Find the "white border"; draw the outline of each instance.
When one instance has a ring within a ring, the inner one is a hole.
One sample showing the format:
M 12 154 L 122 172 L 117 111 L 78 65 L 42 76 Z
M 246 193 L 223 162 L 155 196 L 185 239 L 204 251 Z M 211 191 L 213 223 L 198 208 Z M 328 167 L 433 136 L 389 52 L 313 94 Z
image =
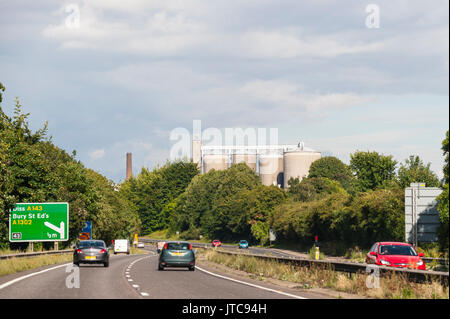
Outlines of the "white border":
M 67 208 L 66 223 L 67 230 L 66 235 L 67 233 L 66 239 L 52 240 L 11 240 L 11 209 L 9 212 L 9 217 L 8 215 L 9 221 L 9 242 L 13 243 L 20 242 L 53 242 L 68 241 L 69 239 L 69 203 L 67 202 L 45 202 L 41 203 L 15 203 L 15 205 L 20 205 L 18 204 L 25 205 L 32 205 L 53 204 L 67 204 Z

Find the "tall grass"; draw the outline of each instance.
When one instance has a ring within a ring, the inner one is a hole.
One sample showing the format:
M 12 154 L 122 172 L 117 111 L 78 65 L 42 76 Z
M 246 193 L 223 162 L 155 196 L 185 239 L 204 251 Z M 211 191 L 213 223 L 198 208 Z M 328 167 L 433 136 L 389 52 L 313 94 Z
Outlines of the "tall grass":
M 37 268 L 44 266 L 63 263 L 68 262 L 73 260 L 73 256 L 71 252 L 66 254 L 48 255 L 44 255 L 32 257 L 20 258 L 11 258 L 0 260 L 0 276 L 14 273 Z
M 439 282 L 435 282 L 423 284 L 409 282 L 406 277 L 395 273 L 380 278 L 380 288 L 368 288 L 366 283 L 367 275 L 363 274 L 350 274 L 333 271 L 325 266 L 320 266 L 314 265 L 310 268 L 281 263 L 275 260 L 265 260 L 245 255 L 232 255 L 222 254 L 209 250 L 203 253 L 206 259 L 215 263 L 221 264 L 234 269 L 244 271 L 262 280 L 265 277 L 296 283 L 303 288 L 328 288 L 339 291 L 356 294 L 372 298 L 395 299 L 409 299 L 413 298 L 436 299 L 449 299 L 449 288 L 442 286 Z

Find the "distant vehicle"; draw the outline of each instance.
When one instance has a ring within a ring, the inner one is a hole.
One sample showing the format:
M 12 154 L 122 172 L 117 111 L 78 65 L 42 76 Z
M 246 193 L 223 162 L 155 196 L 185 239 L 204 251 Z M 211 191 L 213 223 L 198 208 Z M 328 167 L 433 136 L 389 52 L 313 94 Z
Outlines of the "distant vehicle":
M 239 243 L 239 249 L 248 249 L 248 242 L 245 240 L 241 240 Z
M 162 250 L 165 244 L 165 242 L 158 242 L 157 245 L 157 253 L 160 253 Z
M 80 241 L 74 251 L 73 258 L 73 264 L 79 266 L 80 263 L 103 263 L 104 267 L 109 267 L 109 252 L 104 241 L 100 240 L 86 240 L 84 241 Z
M 129 241 L 126 239 L 115 239 L 113 248 L 114 254 L 121 253 L 131 254 L 130 253 L 130 248 Z
M 145 244 L 142 242 L 138 242 L 137 244 L 137 248 L 145 248 Z
M 420 258 L 424 256 L 423 252 L 418 254 L 411 244 L 398 242 L 376 242 L 371 248 L 366 257 L 366 263 L 384 266 L 407 268 L 422 270 L 426 270 L 425 262 Z
M 212 246 L 215 247 L 220 247 L 222 244 L 220 240 L 218 239 L 216 239 L 212 241 Z
M 195 271 L 195 255 L 193 251 L 190 243 L 186 242 L 166 242 L 162 248 L 159 260 L 158 266 L 158 270 L 162 271 L 166 267 L 188 267 L 190 271 Z

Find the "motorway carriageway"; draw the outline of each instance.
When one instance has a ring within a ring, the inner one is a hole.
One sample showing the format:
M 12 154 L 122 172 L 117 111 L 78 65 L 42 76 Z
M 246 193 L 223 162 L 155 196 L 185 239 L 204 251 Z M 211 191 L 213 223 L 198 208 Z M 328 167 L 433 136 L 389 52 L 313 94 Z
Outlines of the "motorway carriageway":
M 110 267 L 106 268 L 101 264 L 95 265 L 81 264 L 79 268 L 79 288 L 69 288 L 66 283 L 69 276 L 73 277 L 75 273 L 72 263 L 48 266 L 0 277 L 0 299 L 80 299 L 134 299 L 138 298 L 165 299 L 307 299 L 331 298 L 321 294 L 294 289 L 281 287 L 273 284 L 236 276 L 232 274 L 220 272 L 197 262 L 196 270 L 192 272 L 184 268 L 167 268 L 163 271 L 157 271 L 158 256 L 153 245 L 146 246 L 147 254 L 133 255 L 110 255 Z

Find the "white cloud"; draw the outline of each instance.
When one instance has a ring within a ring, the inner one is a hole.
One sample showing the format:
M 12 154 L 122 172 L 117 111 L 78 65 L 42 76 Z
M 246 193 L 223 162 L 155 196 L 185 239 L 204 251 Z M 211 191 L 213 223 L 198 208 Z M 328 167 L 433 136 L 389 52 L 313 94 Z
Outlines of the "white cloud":
M 93 160 L 98 160 L 104 157 L 105 153 L 105 151 L 102 147 L 102 149 L 98 149 L 93 151 L 89 153 L 89 157 Z
M 276 30 L 274 31 L 252 31 L 244 33 L 241 37 L 240 41 L 243 48 L 249 55 L 254 57 L 277 58 L 311 57 L 322 58 L 330 58 L 345 54 L 352 54 L 381 51 L 383 47 L 382 42 L 366 43 L 353 39 L 347 43 L 341 40 L 339 34 L 315 35 L 306 36 L 297 31 L 295 32 L 287 30 Z

